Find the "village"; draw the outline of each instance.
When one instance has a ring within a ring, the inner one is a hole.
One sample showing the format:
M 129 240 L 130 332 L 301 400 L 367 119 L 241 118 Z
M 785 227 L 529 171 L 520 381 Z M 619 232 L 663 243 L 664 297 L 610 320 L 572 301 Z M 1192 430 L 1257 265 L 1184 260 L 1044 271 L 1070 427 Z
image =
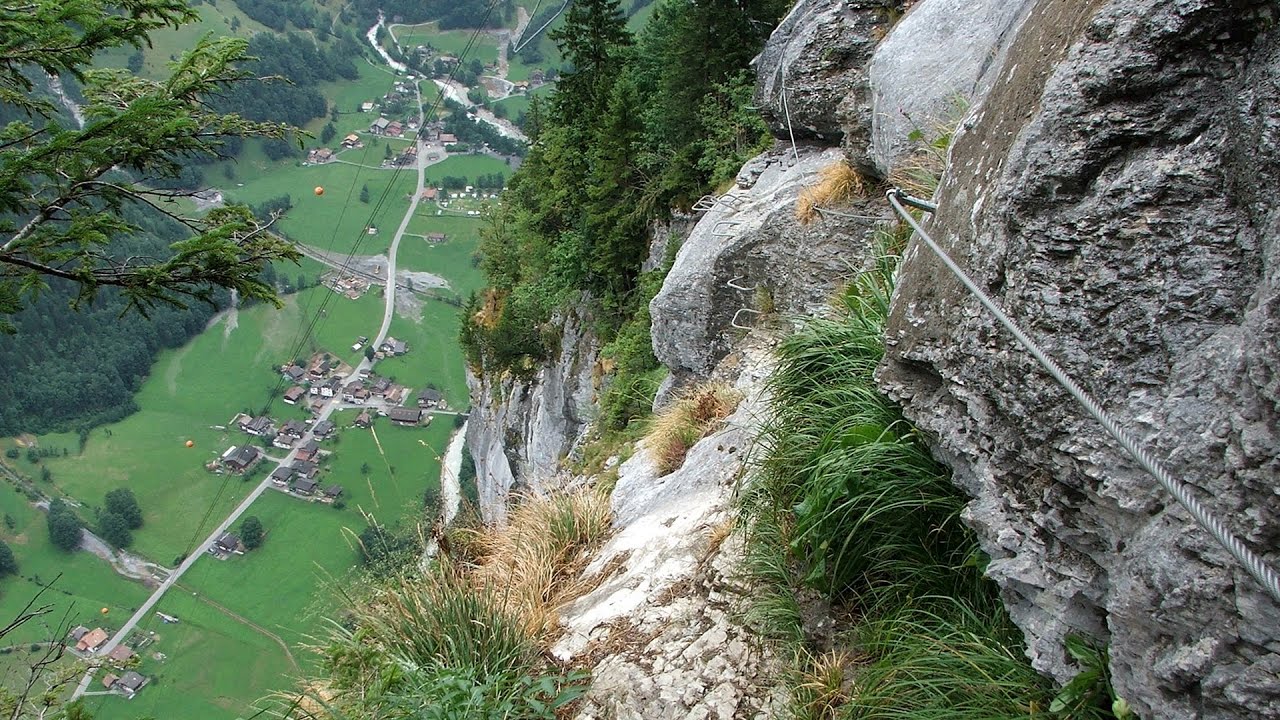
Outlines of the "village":
M 265 460 L 278 463 L 267 477 L 269 488 L 300 500 L 343 507 L 344 488 L 340 483 L 321 481 L 324 463 L 334 450 L 321 446 L 335 441 L 339 427 L 324 417 L 326 409 L 360 409 L 350 427 L 371 430 L 382 418 L 399 427 L 421 427 L 431 424 L 431 411 L 449 411 L 442 392 L 430 386 L 420 391 L 412 407 L 404 404 L 413 390 L 362 367 L 359 371 L 326 352 L 317 352 L 303 364 L 292 363 L 276 368 L 289 387 L 280 398 L 284 404 L 305 409 L 311 418 L 278 420 L 266 415 L 238 414 L 224 427 L 242 432 L 248 441 L 229 447 L 205 466 L 208 472 L 250 477 Z M 118 644 L 110 648 L 111 630 L 78 626 L 69 631 L 65 645 L 73 656 L 100 663 L 107 671 L 100 679 L 101 689 L 92 692 L 133 699 L 151 679 L 137 672 L 140 654 L 159 639 L 154 631 L 134 631 Z M 246 553 L 247 547 L 235 533 L 224 531 L 204 551 L 221 561 Z M 405 342 L 389 336 L 368 358 L 374 361 L 406 354 L 411 350 Z M 155 614 L 166 624 L 179 623 L 179 618 L 159 612 Z M 369 339 L 360 336 L 352 347 L 358 351 Z M 272 450 L 285 451 L 289 457 L 273 457 Z M 163 653 L 153 652 L 153 659 L 164 661 Z
M 283 393 L 282 400 L 287 405 L 306 408 L 312 417 L 306 420 L 292 419 L 279 422 L 266 415 L 237 414 L 228 424 L 256 440 L 229 447 L 205 468 L 212 472 L 248 475 L 265 459 L 281 463 L 268 475 L 272 488 L 300 499 L 330 504 L 340 503 L 344 491 L 340 483 L 321 484 L 320 476 L 324 459 L 332 452 L 320 446 L 334 437 L 337 428 L 333 422 L 319 418 L 330 403 L 337 409 L 359 409 L 351 427 L 369 429 L 384 416 L 394 425 L 406 427 L 426 426 L 431 422 L 430 410 L 449 410 L 441 391 L 430 387 L 423 389 L 412 407 L 402 404 L 411 394 L 411 389 L 363 368 L 348 383 L 355 369 L 327 353 L 318 352 L 303 366 L 292 362 L 279 369 L 284 379 L 293 384 Z M 406 354 L 410 350 L 403 341 L 389 336 L 369 359 L 374 361 Z M 208 548 L 208 553 L 221 557 L 239 552 L 239 541 L 228 533 Z M 272 449 L 287 451 L 294 457 L 290 464 L 269 455 Z M 352 347 L 358 351 L 368 339 L 362 337 Z

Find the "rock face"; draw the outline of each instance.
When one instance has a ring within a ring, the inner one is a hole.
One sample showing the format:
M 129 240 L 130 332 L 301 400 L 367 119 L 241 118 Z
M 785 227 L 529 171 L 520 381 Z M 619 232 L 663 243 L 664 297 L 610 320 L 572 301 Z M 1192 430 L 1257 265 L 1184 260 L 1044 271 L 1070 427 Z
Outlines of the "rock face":
M 763 156 L 749 164 L 759 170 L 753 187 L 731 191 L 698 221 L 680 250 L 662 288 L 650 305 L 654 352 L 675 378 L 704 377 L 727 353 L 740 332 L 731 326 L 735 319 L 740 326 L 751 326 L 758 312 L 763 299 L 784 315 L 814 312 L 824 306 L 832 290 L 860 269 L 866 258 L 875 217 L 884 216 L 883 202 L 840 209 L 848 214 L 871 213 L 867 218 L 829 217 L 804 226 L 795 217 L 796 200 L 804 187 L 817 181 L 819 170 L 842 159 L 839 150 L 802 150 L 799 163 L 790 168 L 776 153 Z
M 1016 27 L 1033 4 L 1033 0 L 926 0 L 915 5 L 896 25 L 876 50 L 868 68 L 873 107 L 871 119 L 871 159 L 881 175 L 887 175 L 910 148 L 909 138 L 915 130 L 930 138 L 938 124 L 952 124 L 966 108 L 987 92 L 1004 60 L 1003 52 Z
M 868 62 L 877 43 L 901 11 L 903 0 L 815 0 L 798 2 L 771 35 L 761 55 L 755 61 L 757 76 L 755 101 L 773 136 L 790 142 L 793 135 L 797 142 L 836 146 L 844 144 L 854 165 L 868 174 L 875 170 L 867 158 L 871 125 L 871 101 L 867 75 Z
M 634 720 L 771 717 L 776 696 L 760 679 L 774 677 L 781 667 L 737 621 L 744 592 L 733 569 L 742 552 L 740 536 L 728 536 L 734 520 L 729 503 L 744 464 L 756 421 L 758 390 L 766 374 L 767 347 L 759 342 L 730 363 L 738 373 L 738 385 L 748 399 L 723 423 L 723 428 L 692 447 L 681 469 L 660 478 L 644 447 L 621 466 L 612 501 L 617 531 L 585 572 L 600 585 L 562 611 L 563 636 L 552 651 L 562 661 L 592 665 L 592 684 L 578 718 L 613 718 Z
M 557 474 L 562 460 L 579 442 L 594 412 L 594 381 L 600 343 L 591 330 L 591 319 L 578 310 L 564 318 L 560 350 L 557 358 L 542 366 L 532 381 L 525 382 L 512 378 L 477 377 L 467 373 L 473 407 L 467 433 L 467 444 L 474 458 L 482 518 L 491 524 L 504 522 L 508 493 L 521 488 L 538 491 L 547 479 Z
M 1275 3 L 1216 0 L 1035 0 L 1013 39 L 988 95 L 974 109 L 954 143 L 931 231 L 1005 310 L 1234 530 L 1275 565 L 1280 559 L 1280 213 L 1271 197 L 1280 179 L 1280 44 Z M 1178 505 L 1139 470 L 922 247 L 914 246 L 903 267 L 889 327 L 890 354 L 877 377 L 916 423 L 935 438 L 935 450 L 974 499 L 966 515 L 992 558 L 989 573 L 1001 586 L 1012 616 L 1025 632 L 1035 666 L 1064 681 L 1075 672 L 1060 646 L 1067 633 L 1083 633 L 1109 644 L 1115 688 L 1144 718 L 1280 718 L 1280 609 Z

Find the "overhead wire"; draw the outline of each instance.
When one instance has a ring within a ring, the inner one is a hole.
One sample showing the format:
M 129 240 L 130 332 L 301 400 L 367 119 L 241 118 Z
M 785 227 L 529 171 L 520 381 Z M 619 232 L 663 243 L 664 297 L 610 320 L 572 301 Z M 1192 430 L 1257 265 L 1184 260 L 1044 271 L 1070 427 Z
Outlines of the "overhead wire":
M 895 188 L 888 191 L 887 198 L 898 215 L 904 219 L 924 244 L 1017 341 L 1104 429 L 1150 475 L 1232 556 L 1275 602 L 1280 603 L 1280 574 L 1249 548 L 1213 513 L 1198 500 L 1186 484 L 1175 477 L 1125 429 L 1088 393 L 1077 383 L 1024 332 L 1009 317 L 959 266 L 904 208 L 904 204 L 933 213 L 938 209 L 935 204 L 906 194 Z

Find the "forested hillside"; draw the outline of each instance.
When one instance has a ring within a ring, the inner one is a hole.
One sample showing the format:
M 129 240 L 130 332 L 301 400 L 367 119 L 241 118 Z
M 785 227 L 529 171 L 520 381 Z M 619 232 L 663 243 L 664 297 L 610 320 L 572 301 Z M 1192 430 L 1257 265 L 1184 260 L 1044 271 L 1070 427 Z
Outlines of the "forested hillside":
M 483 246 L 483 265 L 491 286 L 484 297 L 472 297 L 461 335 L 473 366 L 526 372 L 549 351 L 555 332 L 546 325 L 555 310 L 585 297 L 594 309 L 617 365 L 615 381 L 603 404 L 607 425 L 620 426 L 646 405 L 657 385 L 650 371 L 658 366 L 651 349 L 647 303 L 661 281 L 660 274 L 646 282 L 640 275 L 651 221 L 666 217 L 672 207 L 688 207 L 702 194 L 729 181 L 739 166 L 768 142 L 764 124 L 748 109 L 753 81 L 746 67 L 788 5 L 780 0 L 752 0 L 748 2 L 662 3 L 637 38 L 628 32 L 618 0 L 584 0 L 569 8 L 564 29 L 551 34 L 572 70 L 564 75 L 551 102 L 531 106 L 525 125 L 533 145 L 526 162 L 510 182 L 508 193 Z
M 116 289 L 104 289 L 93 303 L 80 305 L 77 312 L 68 312 L 68 307 L 75 299 L 80 288 L 69 281 L 53 279 L 48 289 L 28 301 L 23 309 L 9 318 L 17 329 L 15 334 L 0 334 L 0 410 L 0 435 L 78 430 L 122 418 L 137 409 L 132 398 L 161 349 L 180 346 L 204 328 L 216 309 L 195 301 L 185 309 L 163 304 L 151 308 L 145 317 L 127 310 L 127 302 Z M 166 256 L 168 246 L 186 236 L 183 230 L 174 223 L 133 207 L 124 207 L 126 218 L 146 229 L 114 244 L 113 250 L 121 255 Z

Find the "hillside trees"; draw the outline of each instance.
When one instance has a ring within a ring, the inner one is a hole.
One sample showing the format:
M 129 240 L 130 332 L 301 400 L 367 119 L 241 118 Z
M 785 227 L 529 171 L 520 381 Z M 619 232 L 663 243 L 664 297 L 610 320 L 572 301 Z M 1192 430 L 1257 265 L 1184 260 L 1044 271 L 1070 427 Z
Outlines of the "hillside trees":
M 38 0 L 22 7 L 0 6 L 0 104 L 29 116 L 0 128 L 0 314 L 9 315 L 21 307 L 23 297 L 45 286 L 48 278 L 61 278 L 77 284 L 76 305 L 88 304 L 103 287 L 118 287 L 130 307 L 144 311 L 158 304 L 182 304 L 189 298 L 212 300 L 214 287 L 234 288 L 244 297 L 278 302 L 274 288 L 258 279 L 262 267 L 269 262 L 299 257 L 290 244 L 272 234 L 242 206 L 215 209 L 202 218 L 183 217 L 161 205 L 173 192 L 149 188 L 139 179 L 174 178 L 191 158 L 215 154 L 227 138 L 282 137 L 289 128 L 279 123 L 254 121 L 209 110 L 208 99 L 246 76 L 236 65 L 245 59 L 246 42 L 234 38 L 202 39 L 176 63 L 165 81 L 146 80 L 122 70 L 87 70 L 96 52 L 124 45 L 142 46 L 149 31 L 196 19 L 196 13 L 180 0 Z M 120 212 L 124 206 L 144 206 L 183 223 L 192 236 L 172 245 L 165 257 L 142 257 L 115 253 L 111 243 L 140 229 Z M 70 76 L 83 83 L 85 128 L 65 127 L 48 101 L 30 92 L 39 73 Z
M 47 525 L 51 543 L 57 548 L 67 552 L 72 551 L 79 547 L 81 540 L 81 532 L 83 525 L 79 518 L 69 506 L 60 499 L 54 499 L 50 503 L 47 513 Z
M 261 546 L 265 535 L 263 525 L 257 516 L 248 516 L 243 520 L 240 530 L 240 538 L 246 550 L 252 550 Z
M 12 574 L 18 573 L 18 565 L 15 557 L 11 549 L 6 542 L 0 541 L 0 577 Z
M 764 123 L 748 108 L 753 80 L 748 65 L 787 6 L 782 0 L 666 0 L 637 39 L 629 34 L 617 0 L 577 0 L 566 15 L 564 26 L 552 34 L 568 64 L 549 103 L 533 100 L 523 123 L 532 143 L 525 162 L 509 182 L 503 205 L 496 211 L 482 241 L 482 263 L 490 289 L 469 302 L 460 336 L 472 364 L 527 376 L 559 337 L 549 321 L 558 310 L 586 300 L 604 340 L 623 343 L 613 351 L 633 376 L 614 383 L 616 387 L 653 388 L 651 373 L 658 363 L 651 353 L 645 309 L 662 278 L 642 279 L 641 268 L 647 252 L 649 223 L 666 217 L 672 207 L 688 208 L 697 198 L 732 179 L 739 166 L 770 143 Z M 621 404 L 612 425 L 622 424 L 647 402 L 637 397 Z
M 128 529 L 133 530 L 143 527 L 143 514 L 132 491 L 127 488 L 117 488 L 106 493 L 104 500 L 104 507 L 106 511 L 116 514 L 124 521 Z

